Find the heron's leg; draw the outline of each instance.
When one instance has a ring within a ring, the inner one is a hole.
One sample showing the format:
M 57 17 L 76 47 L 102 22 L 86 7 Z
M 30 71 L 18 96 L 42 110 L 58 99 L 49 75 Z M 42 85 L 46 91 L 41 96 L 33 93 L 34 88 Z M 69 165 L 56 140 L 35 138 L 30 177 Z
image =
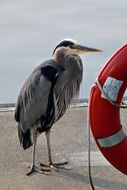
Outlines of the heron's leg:
M 37 167 L 35 165 L 35 151 L 36 147 L 37 135 L 37 128 L 36 127 L 32 129 L 33 142 L 32 153 L 32 163 L 30 167 L 29 165 L 30 169 L 30 170 L 27 174 L 28 176 L 37 171 Z
M 48 153 L 48 158 L 49 164 L 52 163 L 51 151 L 50 138 L 50 131 L 51 133 L 50 128 L 47 132 L 46 130 L 46 137 L 47 141 Z
M 68 162 L 67 161 L 62 163 L 53 163 L 51 153 L 51 149 L 50 140 L 50 136 L 51 130 L 50 129 L 46 131 L 46 136 L 47 142 L 48 152 L 49 166 L 51 168 L 57 169 L 58 168 L 62 168 L 67 169 L 63 167 L 61 166 L 64 165 L 68 164 Z

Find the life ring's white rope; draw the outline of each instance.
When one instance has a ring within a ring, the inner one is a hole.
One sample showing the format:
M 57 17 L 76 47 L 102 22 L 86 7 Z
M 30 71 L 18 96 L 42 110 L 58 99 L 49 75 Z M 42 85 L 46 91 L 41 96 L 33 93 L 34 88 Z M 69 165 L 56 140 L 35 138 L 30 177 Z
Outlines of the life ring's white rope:
M 107 100 L 107 101 L 113 105 L 114 106 L 120 108 L 127 109 L 127 104 L 121 103 L 122 104 L 118 104 L 111 100 L 110 98 L 103 88 L 99 80 L 100 79 L 96 79 L 96 83 L 98 87 L 103 95 Z
M 126 134 L 124 132 L 122 128 L 119 130 L 119 131 L 112 135 L 104 138 L 97 139 L 98 143 L 99 143 L 100 147 L 107 148 L 109 148 L 116 145 L 120 143 L 126 138 Z

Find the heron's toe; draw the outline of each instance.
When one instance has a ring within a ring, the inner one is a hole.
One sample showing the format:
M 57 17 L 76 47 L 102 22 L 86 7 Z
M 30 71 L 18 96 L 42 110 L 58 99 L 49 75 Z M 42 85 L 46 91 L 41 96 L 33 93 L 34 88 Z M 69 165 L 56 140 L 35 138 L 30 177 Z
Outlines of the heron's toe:
M 30 163 L 28 166 L 30 169 L 30 171 L 25 175 L 29 176 L 36 172 L 37 172 L 37 167 L 35 166 L 30 166 Z
M 57 163 L 51 163 L 53 162 L 49 163 L 49 167 L 54 169 L 58 171 L 60 169 L 64 169 L 68 170 L 72 169 L 68 166 L 65 166 L 69 164 L 68 163 L 66 160 L 65 162 Z

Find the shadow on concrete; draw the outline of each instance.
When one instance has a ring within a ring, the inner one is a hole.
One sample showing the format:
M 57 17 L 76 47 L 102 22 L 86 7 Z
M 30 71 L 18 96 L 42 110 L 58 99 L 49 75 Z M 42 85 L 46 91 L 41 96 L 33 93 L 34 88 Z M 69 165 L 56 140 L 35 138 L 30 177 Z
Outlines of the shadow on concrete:
M 127 184 L 121 183 L 122 182 L 111 181 L 103 178 L 93 177 L 92 177 L 94 185 L 95 186 L 96 186 L 110 190 L 127 190 Z M 75 181 L 85 183 L 90 185 L 89 176 L 85 176 L 84 174 L 80 174 L 72 171 L 67 171 L 63 170 L 62 169 L 61 174 L 64 176 L 74 179 Z M 85 185 L 84 183 L 84 187 L 85 189 Z

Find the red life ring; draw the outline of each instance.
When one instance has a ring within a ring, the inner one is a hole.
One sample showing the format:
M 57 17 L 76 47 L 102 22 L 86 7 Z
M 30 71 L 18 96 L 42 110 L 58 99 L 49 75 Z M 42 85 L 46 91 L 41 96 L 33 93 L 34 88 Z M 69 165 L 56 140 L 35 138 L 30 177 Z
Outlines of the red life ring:
M 96 82 L 91 91 L 91 93 L 89 103 L 89 119 L 92 132 L 96 142 L 100 150 L 105 157 L 112 165 L 125 174 L 127 174 L 127 139 L 126 135 L 123 130 L 122 127 L 120 120 L 120 108 L 117 107 L 112 105 L 106 98 L 102 93 Z M 115 104 L 120 104 L 124 94 L 127 87 L 127 44 L 126 44 L 116 52 L 104 67 L 100 73 L 98 77 L 99 84 L 100 84 L 107 95 L 111 100 L 111 101 L 117 103 Z

